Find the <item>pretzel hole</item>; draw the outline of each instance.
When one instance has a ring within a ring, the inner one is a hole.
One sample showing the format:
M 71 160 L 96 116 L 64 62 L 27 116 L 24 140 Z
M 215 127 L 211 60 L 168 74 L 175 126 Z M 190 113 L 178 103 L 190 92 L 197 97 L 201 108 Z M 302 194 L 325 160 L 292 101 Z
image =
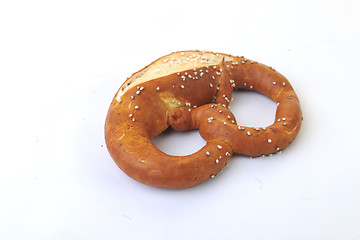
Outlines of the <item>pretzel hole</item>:
M 165 153 L 169 155 L 178 156 L 184 156 L 192 154 L 196 152 L 206 145 L 206 141 L 201 137 L 198 130 L 180 131 L 175 131 L 170 127 L 162 133 L 156 137 L 151 140 L 155 146 Z
M 230 104 L 230 109 L 235 116 L 237 121 L 238 125 L 250 127 L 266 127 L 274 123 L 275 119 L 276 112 L 277 106 L 276 102 L 262 94 L 254 91 L 246 90 L 237 90 L 232 93 L 233 100 Z

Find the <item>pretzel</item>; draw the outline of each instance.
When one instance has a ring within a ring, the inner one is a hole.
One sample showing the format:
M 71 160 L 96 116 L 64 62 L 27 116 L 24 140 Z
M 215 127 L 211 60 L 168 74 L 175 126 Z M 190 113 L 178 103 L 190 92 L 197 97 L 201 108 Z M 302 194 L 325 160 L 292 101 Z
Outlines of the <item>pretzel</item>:
M 261 156 L 282 151 L 294 140 L 300 130 L 302 119 L 302 114 L 298 98 L 288 80 L 273 68 L 248 59 L 229 55 L 202 51 L 181 51 L 162 57 L 133 75 L 124 82 L 113 99 L 109 108 L 105 124 L 105 138 L 108 150 L 115 163 L 130 177 L 142 183 L 160 188 L 177 189 L 192 187 L 216 176 L 227 164 L 231 156 L 236 153 L 253 157 Z M 276 117 L 274 123 L 265 128 L 256 128 L 237 125 L 236 119 L 229 109 L 230 100 L 234 89 L 245 89 L 257 91 L 273 100 L 277 103 Z M 178 131 L 197 129 L 206 142 L 205 146 L 193 154 L 186 156 L 172 156 L 161 151 L 153 144 L 152 139 L 166 130 L 169 126 Z

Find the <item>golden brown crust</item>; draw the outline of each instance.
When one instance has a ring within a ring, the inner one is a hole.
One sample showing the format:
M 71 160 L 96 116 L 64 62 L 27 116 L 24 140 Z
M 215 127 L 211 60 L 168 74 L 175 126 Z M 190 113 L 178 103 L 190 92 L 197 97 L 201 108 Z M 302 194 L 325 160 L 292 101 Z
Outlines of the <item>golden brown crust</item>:
M 124 83 L 113 100 L 109 109 L 105 125 L 105 136 L 108 149 L 116 164 L 128 175 L 138 181 L 156 187 L 177 189 L 191 187 L 201 183 L 216 175 L 227 163 L 233 152 L 250 156 L 260 156 L 280 151 L 287 147 L 296 137 L 301 127 L 302 115 L 298 98 L 287 79 L 272 68 L 243 58 L 222 54 L 194 51 L 174 53 L 160 59 L 135 74 Z M 266 128 L 251 128 L 237 125 L 235 117 L 228 108 L 233 90 L 242 88 L 257 91 L 269 97 L 278 103 L 275 122 Z M 182 131 L 198 128 L 201 135 L 207 142 L 205 146 L 197 152 L 188 156 L 171 156 L 162 152 L 150 141 L 170 126 L 176 130 Z M 172 67 L 166 60 L 166 66 L 161 66 L 166 58 L 178 64 Z M 154 73 L 154 67 L 161 69 L 166 73 Z

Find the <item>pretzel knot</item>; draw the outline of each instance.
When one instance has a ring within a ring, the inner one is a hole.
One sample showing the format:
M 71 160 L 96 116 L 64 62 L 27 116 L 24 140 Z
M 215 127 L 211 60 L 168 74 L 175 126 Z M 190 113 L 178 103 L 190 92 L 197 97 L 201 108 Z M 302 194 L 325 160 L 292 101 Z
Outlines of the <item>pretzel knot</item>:
M 126 174 L 138 181 L 155 187 L 176 189 L 192 187 L 216 176 L 227 164 L 233 153 L 251 156 L 260 156 L 278 152 L 286 148 L 295 138 L 300 130 L 302 119 L 302 114 L 299 101 L 292 87 L 286 78 L 272 68 L 262 64 L 240 57 L 217 53 L 194 51 L 172 53 L 159 59 L 133 75 L 122 85 L 111 103 L 105 123 L 105 138 L 109 152 L 116 163 Z M 275 122 L 266 128 L 252 128 L 238 125 L 234 116 L 229 109 L 230 100 L 234 89 L 247 89 L 259 92 L 277 102 Z M 199 133 L 206 141 L 206 145 L 201 149 L 193 154 L 186 156 L 173 156 L 165 154 L 153 144 L 152 139 L 170 126 L 176 131 L 184 131 L 192 129 L 199 129 Z

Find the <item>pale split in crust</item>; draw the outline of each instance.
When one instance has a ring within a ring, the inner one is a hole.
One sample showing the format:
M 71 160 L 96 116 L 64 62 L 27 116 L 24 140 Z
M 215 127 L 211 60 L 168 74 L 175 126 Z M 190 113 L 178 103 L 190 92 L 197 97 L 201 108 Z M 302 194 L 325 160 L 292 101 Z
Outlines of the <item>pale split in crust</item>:
M 156 187 L 176 189 L 192 187 L 214 177 L 226 166 L 233 153 L 251 156 L 262 156 L 282 151 L 295 139 L 301 127 L 302 115 L 298 98 L 288 80 L 273 68 L 242 57 L 237 57 L 225 54 L 200 51 L 185 51 L 173 53 L 158 59 L 126 80 L 115 96 L 108 111 L 105 126 L 105 138 L 109 152 L 116 163 L 126 174 L 138 181 Z M 276 119 L 273 124 L 265 128 L 253 128 L 237 125 L 235 117 L 228 108 L 231 101 L 233 89 L 247 89 L 256 91 L 263 94 L 277 102 Z M 193 129 L 199 129 L 200 134 L 206 141 L 206 145 L 196 153 L 186 156 L 173 156 L 163 153 L 150 141 L 170 126 L 175 130 L 182 131 Z

